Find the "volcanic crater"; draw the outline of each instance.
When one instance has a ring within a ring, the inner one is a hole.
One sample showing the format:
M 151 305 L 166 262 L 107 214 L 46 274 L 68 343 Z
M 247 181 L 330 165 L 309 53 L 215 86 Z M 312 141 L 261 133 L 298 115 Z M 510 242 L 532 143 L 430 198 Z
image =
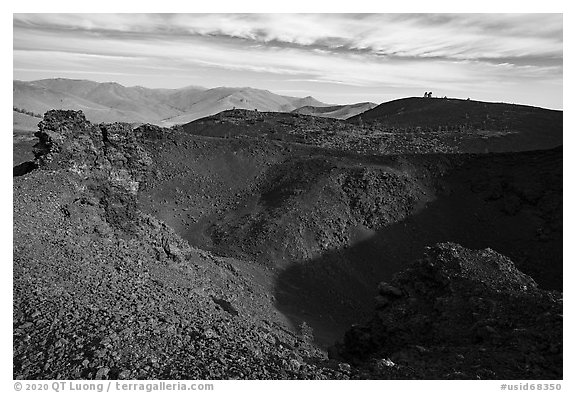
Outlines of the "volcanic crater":
M 153 125 L 90 124 L 79 111 L 48 111 L 39 125 L 33 160 L 14 167 L 14 376 L 21 378 L 172 378 L 447 378 L 562 379 L 562 115 L 558 112 L 512 105 L 416 98 L 383 104 L 346 121 L 298 114 L 232 110 L 168 129 Z

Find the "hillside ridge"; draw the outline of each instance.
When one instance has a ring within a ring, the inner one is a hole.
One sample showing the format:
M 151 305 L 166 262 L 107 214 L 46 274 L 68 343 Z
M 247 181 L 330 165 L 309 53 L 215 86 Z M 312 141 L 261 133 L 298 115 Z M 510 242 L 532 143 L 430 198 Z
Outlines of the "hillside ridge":
M 236 107 L 246 109 L 256 109 L 264 111 L 289 111 L 305 105 L 328 106 L 309 96 L 304 98 L 279 95 L 266 90 L 247 87 L 224 87 L 208 88 L 193 86 L 171 89 L 157 89 L 138 86 L 127 87 L 115 82 L 105 82 L 101 83 L 87 80 L 59 78 L 30 81 L 13 80 L 14 105 L 25 110 L 40 114 L 51 109 L 62 109 L 83 110 L 89 120 L 98 122 L 121 121 L 135 123 L 151 123 L 167 125 L 180 124 Z

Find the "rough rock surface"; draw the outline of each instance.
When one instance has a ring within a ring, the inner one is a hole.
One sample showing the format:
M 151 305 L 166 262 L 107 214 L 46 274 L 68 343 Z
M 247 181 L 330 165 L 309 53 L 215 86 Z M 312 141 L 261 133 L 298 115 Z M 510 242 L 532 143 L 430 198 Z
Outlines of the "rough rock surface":
M 562 379 L 562 298 L 559 292 L 540 290 L 532 279 L 516 269 L 512 261 L 490 249 L 473 251 L 452 243 L 442 243 L 428 249 L 425 257 L 394 277 L 392 283 L 382 283 L 379 288 L 381 297 L 387 300 L 378 302 L 375 316 L 368 324 L 354 327 L 348 331 L 339 349 L 341 356 L 364 370 L 358 377 L 378 377 L 373 365 L 381 359 L 390 359 L 399 376 L 414 376 L 424 378 L 445 378 L 480 379 L 489 378 L 512 379 Z
M 475 154 L 423 154 L 393 155 L 397 150 L 385 149 L 385 154 L 373 155 L 351 152 L 347 143 L 324 148 L 320 139 L 299 139 L 298 135 L 316 135 L 328 139 L 338 127 L 311 117 L 235 110 L 194 122 L 188 127 L 165 130 L 163 139 L 145 138 L 142 142 L 154 161 L 154 175 L 139 194 L 140 209 L 162 220 L 192 245 L 242 261 L 258 270 L 277 271 L 273 292 L 277 307 L 297 327 L 304 321 L 314 329 L 316 342 L 329 347 L 353 324 L 371 315 L 376 286 L 421 256 L 426 246 L 450 240 L 472 249 L 491 248 L 511 258 L 522 271 L 532 276 L 543 289 L 562 289 L 562 149 L 521 153 Z M 428 153 L 435 151 L 435 144 L 426 144 Z
M 235 268 L 232 261 L 192 248 L 163 223 L 137 210 L 136 194 L 150 168 L 148 155 L 142 150 L 129 126 L 124 124 L 91 125 L 80 112 L 52 111 L 46 114 L 37 136 L 36 160 L 40 168 L 14 179 L 14 288 L 13 343 L 14 379 L 186 379 L 347 378 L 347 373 L 339 370 L 337 362 L 329 361 L 303 338 L 289 331 L 274 309 L 265 289 L 251 282 L 251 277 Z
M 40 124 L 35 162 L 15 169 L 14 190 L 14 374 L 16 378 L 244 378 L 562 378 L 562 301 L 557 293 L 540 290 L 506 258 L 492 251 L 476 252 L 452 244 L 433 248 L 425 259 L 392 279 L 392 275 L 420 256 L 425 245 L 453 240 L 475 250 L 489 246 L 509 256 L 545 288 L 561 288 L 562 195 L 561 150 L 495 155 L 444 155 L 370 156 L 354 152 L 338 143 L 321 147 L 331 128 L 309 129 L 311 119 L 295 117 L 282 127 L 297 132 L 286 139 L 281 132 L 257 133 L 276 129 L 277 116 L 231 112 L 197 123 L 209 134 L 217 130 L 223 137 L 199 135 L 204 131 L 143 125 L 135 129 L 125 123 L 91 125 L 79 111 L 49 111 Z M 377 314 L 370 322 L 352 329 L 339 349 L 344 359 L 330 360 L 313 345 L 323 336 L 330 343 L 365 313 L 372 314 L 372 297 L 376 296 Z M 255 135 L 225 137 L 232 129 Z

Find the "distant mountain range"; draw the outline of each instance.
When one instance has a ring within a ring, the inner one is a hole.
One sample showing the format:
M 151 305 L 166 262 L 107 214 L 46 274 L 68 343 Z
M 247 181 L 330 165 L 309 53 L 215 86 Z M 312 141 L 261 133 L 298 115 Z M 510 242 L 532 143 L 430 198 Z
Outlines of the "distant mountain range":
M 301 98 L 277 95 L 269 91 L 250 88 L 234 88 L 220 87 L 184 96 L 189 101 L 185 103 L 175 103 L 173 104 L 183 111 L 182 115 L 175 116 L 164 120 L 164 125 L 179 124 L 183 124 L 233 108 L 240 109 L 256 110 L 264 112 L 290 112 L 295 109 L 305 106 L 316 106 L 321 107 L 329 105 L 316 100 L 312 97 Z
M 345 118 L 352 116 L 376 105 L 367 103 L 341 106 L 333 106 L 319 101 L 310 96 L 302 98 L 279 95 L 269 91 L 245 87 L 241 88 L 221 87 L 209 89 L 196 86 L 174 89 L 153 89 L 141 87 L 126 87 L 117 83 L 100 83 L 91 81 L 58 78 L 33 81 L 13 81 L 13 107 L 20 111 L 14 113 L 14 128 L 20 130 L 34 129 L 40 119 L 22 112 L 42 114 L 51 109 L 67 109 L 82 110 L 91 122 L 111 122 L 150 123 L 166 126 L 185 123 L 233 108 L 256 110 L 266 112 L 289 112 L 301 109 L 303 113 L 326 117 Z

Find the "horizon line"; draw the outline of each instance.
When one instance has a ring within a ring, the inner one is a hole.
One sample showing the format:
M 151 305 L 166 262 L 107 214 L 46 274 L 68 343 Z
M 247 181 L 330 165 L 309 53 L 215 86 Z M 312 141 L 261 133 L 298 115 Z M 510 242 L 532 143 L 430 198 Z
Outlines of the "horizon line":
M 311 95 L 305 96 L 292 96 L 274 92 L 273 90 L 256 88 L 249 86 L 221 86 L 209 87 L 197 85 L 190 85 L 174 88 L 148 87 L 139 84 L 133 85 L 128 85 L 112 80 L 104 82 L 100 82 L 90 79 L 86 79 L 59 77 L 54 77 L 50 78 L 46 78 L 25 80 L 21 79 L 13 79 L 13 82 L 37 82 L 47 80 L 58 80 L 79 81 L 90 82 L 100 84 L 116 84 L 126 88 L 141 88 L 151 90 L 182 90 L 188 88 L 193 88 L 204 89 L 205 91 L 225 88 L 234 89 L 249 89 L 268 92 L 275 95 L 294 98 L 311 98 L 328 105 L 333 106 L 339 106 L 352 105 L 364 103 L 369 103 L 379 105 L 403 99 L 416 98 L 425 98 L 420 96 L 400 96 L 391 100 L 378 103 L 371 101 L 366 101 L 350 102 L 347 104 L 337 104 L 327 103 L 319 100 L 315 97 Z M 538 108 L 549 110 L 562 111 L 563 113 L 563 108 L 554 108 L 514 102 L 498 101 L 488 101 L 473 99 L 469 97 L 465 98 L 442 96 L 434 96 L 433 99 L 445 99 L 481 102 L 487 103 L 515 105 Z

